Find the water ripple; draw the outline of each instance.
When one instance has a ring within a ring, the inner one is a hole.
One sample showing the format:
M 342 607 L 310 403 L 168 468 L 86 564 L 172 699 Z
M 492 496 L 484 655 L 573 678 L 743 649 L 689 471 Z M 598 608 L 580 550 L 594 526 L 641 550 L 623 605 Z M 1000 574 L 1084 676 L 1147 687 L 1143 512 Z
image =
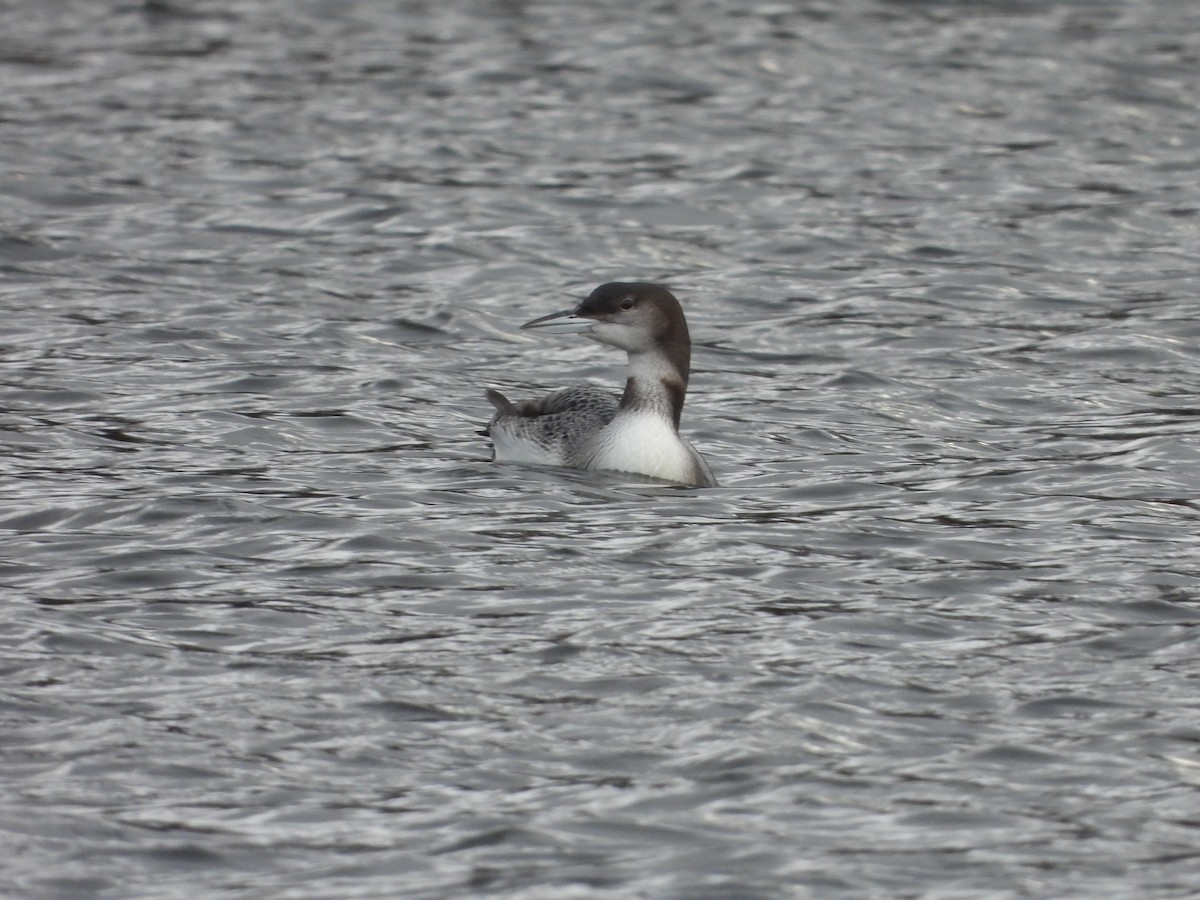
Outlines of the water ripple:
M 1200 576 L 1196 290 L 1195 12 L 1188 3 L 965 6 L 941 3 L 675 4 L 180 4 L 153 2 L 0 10 L 6 176 L 0 223 L 0 440 L 4 445 L 2 666 L 4 883 L 21 896 L 250 895 L 443 897 L 448 895 L 737 897 L 906 895 L 1189 896 L 1195 883 L 1197 581 Z M 696 352 L 684 429 L 712 462 L 723 488 L 682 490 L 611 475 L 490 464 L 483 435 L 486 384 L 531 394 L 571 379 L 621 384 L 620 358 L 603 346 L 532 339 L 515 328 L 613 278 L 668 279 L 687 306 Z

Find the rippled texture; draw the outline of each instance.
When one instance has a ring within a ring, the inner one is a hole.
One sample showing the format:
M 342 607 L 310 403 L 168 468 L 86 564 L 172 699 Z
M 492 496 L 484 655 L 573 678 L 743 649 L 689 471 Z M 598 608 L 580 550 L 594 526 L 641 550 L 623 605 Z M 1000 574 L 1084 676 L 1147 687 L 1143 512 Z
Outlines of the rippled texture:
M 0 861 L 4 892 L 27 897 L 229 896 L 368 897 L 1188 896 L 1200 880 L 1196 807 L 1200 773 L 1200 507 L 1197 112 L 1200 12 L 1191 0 L 1020 2 L 605 3 L 75 2 L 0 6 L 0 227 L 3 651 Z M 581 378 L 620 385 L 620 355 L 583 341 L 531 339 L 515 327 L 615 278 L 669 281 L 686 305 L 696 343 L 685 427 L 724 485 L 703 491 L 630 484 L 620 477 L 487 463 L 485 384 L 523 396 Z

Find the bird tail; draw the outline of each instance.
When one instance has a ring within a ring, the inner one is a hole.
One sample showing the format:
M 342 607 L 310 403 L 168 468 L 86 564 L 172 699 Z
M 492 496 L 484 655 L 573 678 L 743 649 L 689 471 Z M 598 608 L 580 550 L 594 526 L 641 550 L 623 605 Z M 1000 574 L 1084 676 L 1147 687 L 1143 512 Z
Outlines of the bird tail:
M 518 410 L 510 400 L 497 390 L 489 388 L 485 391 L 485 395 L 488 400 L 495 408 L 500 415 L 509 416 L 513 416 L 518 415 Z

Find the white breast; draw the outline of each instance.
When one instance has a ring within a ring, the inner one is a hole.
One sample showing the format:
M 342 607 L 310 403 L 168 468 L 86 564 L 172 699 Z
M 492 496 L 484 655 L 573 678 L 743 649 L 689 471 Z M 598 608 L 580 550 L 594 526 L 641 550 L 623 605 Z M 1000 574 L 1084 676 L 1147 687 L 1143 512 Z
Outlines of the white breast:
M 693 478 L 693 453 L 662 416 L 644 412 L 620 413 L 597 437 L 595 453 L 588 461 L 588 468 L 629 472 L 672 481 L 687 483 Z

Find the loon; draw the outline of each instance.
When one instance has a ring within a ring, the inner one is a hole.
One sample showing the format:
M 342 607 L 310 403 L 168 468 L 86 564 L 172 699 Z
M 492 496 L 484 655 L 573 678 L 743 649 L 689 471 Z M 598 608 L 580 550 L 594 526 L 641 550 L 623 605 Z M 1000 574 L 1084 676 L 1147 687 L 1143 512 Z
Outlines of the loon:
M 551 334 L 581 333 L 596 341 L 626 350 L 630 370 L 620 401 L 606 391 L 590 386 L 565 387 L 540 399 L 514 403 L 498 391 L 489 388 L 485 394 L 496 410 L 486 429 L 493 442 L 493 461 L 540 464 L 631 473 L 691 486 L 714 487 L 718 484 L 705 460 L 678 431 L 690 370 L 690 338 L 681 305 L 669 290 L 659 284 L 614 282 L 601 285 L 574 309 L 533 319 L 520 328 Z

